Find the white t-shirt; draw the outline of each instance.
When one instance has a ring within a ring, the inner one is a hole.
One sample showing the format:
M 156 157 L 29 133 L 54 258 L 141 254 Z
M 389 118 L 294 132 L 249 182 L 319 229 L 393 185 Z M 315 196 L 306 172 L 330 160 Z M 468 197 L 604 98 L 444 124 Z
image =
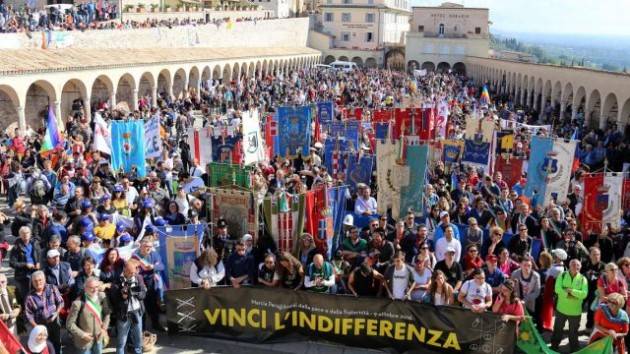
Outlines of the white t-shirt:
M 453 238 L 450 242 L 446 240 L 446 237 L 442 237 L 436 242 L 435 249 L 435 255 L 438 262 L 444 259 L 446 250 L 449 246 L 455 248 L 455 261 L 459 262 L 461 255 L 461 244 L 459 240 Z
M 485 297 L 492 297 L 492 289 L 489 284 L 484 282 L 482 285 L 478 285 L 474 279 L 472 279 L 465 282 L 462 287 L 461 291 L 467 294 L 465 298 L 469 303 L 476 304 L 480 304 L 485 302 Z M 466 304 L 462 305 L 466 308 L 470 308 Z
M 430 280 L 432 275 L 432 271 L 428 268 L 426 266 L 421 274 L 414 268 L 413 275 L 416 285 L 426 285 Z M 427 291 L 418 289 L 411 292 L 411 299 L 415 301 L 421 301 Z
M 395 299 L 405 299 L 406 290 L 408 286 L 408 269 L 405 265 L 401 270 L 394 269 L 393 278 L 392 290 L 392 294 Z

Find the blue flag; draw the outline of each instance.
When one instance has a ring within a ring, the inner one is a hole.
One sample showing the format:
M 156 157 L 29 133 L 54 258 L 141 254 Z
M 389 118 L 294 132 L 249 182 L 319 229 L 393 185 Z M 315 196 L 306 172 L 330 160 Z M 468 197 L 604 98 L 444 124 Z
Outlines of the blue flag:
M 303 156 L 308 156 L 310 152 L 311 132 L 311 106 L 292 107 L 288 106 L 285 107 L 279 107 L 277 115 L 278 121 L 278 127 L 277 144 L 275 151 L 277 155 L 285 157 L 297 157 L 299 152 Z
M 325 101 L 327 102 L 318 102 L 317 105 L 317 117 L 320 123 L 320 124 L 325 123 L 327 123 L 333 120 L 334 116 L 333 107 L 333 102 L 329 101 Z
M 133 121 L 113 121 L 111 127 L 112 149 L 112 167 L 115 171 L 121 168 L 126 172 L 130 172 L 135 165 L 138 176 L 142 177 L 146 176 L 144 136 L 144 122 L 140 120 Z
M 553 150 L 553 139 L 545 137 L 533 136 L 530 144 L 531 148 L 527 174 L 527 183 L 523 194 L 532 200 L 532 206 L 535 206 L 537 202 L 542 202 L 544 198 L 547 181 L 548 169 L 553 161 L 548 158 L 548 154 Z

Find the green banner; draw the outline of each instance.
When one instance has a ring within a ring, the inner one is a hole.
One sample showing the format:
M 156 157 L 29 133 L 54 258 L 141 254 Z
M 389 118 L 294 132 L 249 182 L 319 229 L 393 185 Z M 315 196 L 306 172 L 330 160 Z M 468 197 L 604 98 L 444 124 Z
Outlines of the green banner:
M 251 172 L 252 168 L 249 166 L 241 166 L 237 164 L 231 164 L 212 162 L 208 165 L 210 179 L 210 187 L 223 187 L 221 188 L 238 187 L 248 189 L 251 187 Z

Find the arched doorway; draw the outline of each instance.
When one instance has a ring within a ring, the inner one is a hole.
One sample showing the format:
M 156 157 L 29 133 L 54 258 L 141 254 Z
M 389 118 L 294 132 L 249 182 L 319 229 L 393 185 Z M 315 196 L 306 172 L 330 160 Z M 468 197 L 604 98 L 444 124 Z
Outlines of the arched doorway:
M 175 99 L 183 98 L 186 95 L 185 92 L 187 76 L 184 70 L 180 68 L 176 72 L 173 78 L 172 92 Z
M 26 124 L 36 130 L 44 126 L 44 119 L 45 119 L 50 105 L 54 105 L 57 98 L 56 92 L 53 86 L 49 82 L 42 80 L 38 80 L 30 85 L 29 89 L 28 89 L 24 106 L 25 108 L 25 116 Z M 56 118 L 61 119 L 61 116 Z
M 224 68 L 223 69 L 223 73 L 221 77 L 224 84 L 230 81 L 231 79 L 231 75 L 232 71 L 230 65 L 231 64 L 225 64 Z
M 466 68 L 465 64 L 461 62 L 458 62 L 453 65 L 453 70 L 456 74 L 461 75 L 466 75 Z
M 116 90 L 116 103 L 125 102 L 129 108 L 129 109 L 133 109 L 133 93 L 136 88 L 135 81 L 131 74 L 125 74 L 119 79 Z M 145 73 L 146 76 L 149 73 Z
M 189 74 L 188 83 L 187 87 L 189 91 L 191 90 L 195 90 L 195 95 L 199 93 L 197 92 L 196 91 L 199 86 L 200 86 L 200 82 L 199 71 L 197 67 L 192 67 Z
M 347 61 L 345 62 L 350 61 L 347 59 L 349 58 L 345 56 L 340 56 L 338 60 L 341 61 Z
M 159 73 L 157 83 L 157 89 L 158 97 L 162 97 L 166 98 L 171 99 L 170 95 L 173 93 L 172 89 L 171 74 L 166 68 Z
M 588 99 L 586 111 L 586 122 L 589 126 L 594 127 L 598 127 L 599 123 L 601 108 L 601 96 L 598 90 L 593 90 L 590 95 Z
M 405 70 L 405 53 L 403 49 L 397 48 L 393 48 L 388 51 L 385 56 L 385 61 L 384 66 L 389 69 L 402 71 Z
M 19 99 L 17 94 L 12 87 L 5 85 L 0 85 L 0 131 L 4 132 L 7 127 L 11 124 L 18 121 L 19 117 L 17 109 L 20 105 Z
M 435 64 L 432 62 L 427 61 L 422 64 L 421 69 L 423 69 L 427 71 L 427 72 L 431 72 L 435 71 Z
M 368 58 L 367 58 L 365 62 L 365 66 L 368 68 L 377 68 L 378 65 L 376 59 L 372 57 Z
M 97 77 L 93 83 L 91 89 L 90 100 L 91 100 L 90 104 L 92 108 L 92 112 L 98 109 L 106 102 L 110 108 L 112 105 L 111 98 L 113 90 L 113 84 L 109 77 L 102 75 Z
M 446 62 L 440 62 L 437 67 L 437 71 L 443 73 L 445 73 L 449 71 L 450 69 L 450 64 Z
M 324 62 L 326 64 L 330 64 L 335 61 L 335 57 L 331 55 L 329 55 L 325 57 Z
M 358 57 L 353 57 L 352 59 L 352 63 L 353 62 L 360 68 L 364 67 L 363 66 L 363 62 L 362 58 Z
M 61 114 L 61 118 L 64 122 L 68 116 L 75 114 L 81 114 L 84 119 L 90 120 L 90 117 L 85 116 L 87 112 L 85 108 L 88 103 L 84 101 L 87 96 L 87 90 L 84 83 L 77 79 L 71 79 L 65 83 L 62 89 L 61 98 L 61 104 L 60 108 Z M 79 103 L 84 108 L 76 111 L 73 109 L 79 107 Z
M 603 106 L 600 127 L 605 127 L 605 124 L 608 122 L 612 123 L 617 121 L 619 110 L 618 102 L 617 97 L 613 92 L 607 95 Z
M 142 74 L 138 83 L 138 97 L 151 97 L 151 101 L 157 100 L 157 97 L 153 97 L 154 92 L 156 88 L 154 76 L 150 72 L 146 72 Z

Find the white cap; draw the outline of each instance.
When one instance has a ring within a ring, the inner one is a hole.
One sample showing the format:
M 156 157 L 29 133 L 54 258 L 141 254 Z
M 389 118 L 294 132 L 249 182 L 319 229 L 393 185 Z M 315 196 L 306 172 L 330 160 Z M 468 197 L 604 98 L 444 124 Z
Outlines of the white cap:
M 246 234 L 242 237 L 242 241 L 249 241 L 253 240 L 253 236 L 250 234 Z
M 456 251 L 454 247 L 450 246 L 449 245 L 446 249 L 445 253 L 456 253 Z
M 354 226 L 354 219 L 352 214 L 348 214 L 344 217 L 343 221 L 343 225 L 350 226 Z
M 60 256 L 60 252 L 56 249 L 52 249 L 47 252 L 47 258 L 52 258 Z
M 450 214 L 446 211 L 442 211 L 441 213 L 440 211 L 439 217 L 442 218 L 449 215 Z
M 557 258 L 562 261 L 565 261 L 568 257 L 568 256 L 565 250 L 561 249 L 555 249 L 551 251 L 552 255 L 553 255 Z

